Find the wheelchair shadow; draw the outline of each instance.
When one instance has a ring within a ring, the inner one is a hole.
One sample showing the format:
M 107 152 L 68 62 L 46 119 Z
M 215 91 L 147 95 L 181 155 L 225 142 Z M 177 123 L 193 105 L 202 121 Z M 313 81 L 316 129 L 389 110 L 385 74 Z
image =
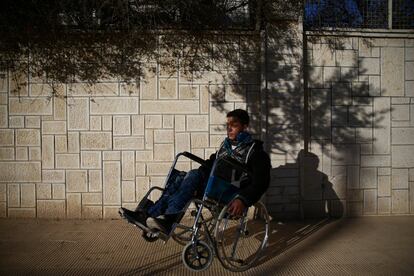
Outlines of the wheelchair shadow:
M 270 226 L 270 232 L 268 241 L 268 245 L 262 254 L 256 265 L 260 265 L 274 258 L 280 254 L 286 251 L 295 245 L 309 237 L 314 233 L 321 229 L 328 224 L 334 220 L 330 218 L 325 218 L 321 219 L 317 219 L 283 223 L 277 222 L 272 222 Z

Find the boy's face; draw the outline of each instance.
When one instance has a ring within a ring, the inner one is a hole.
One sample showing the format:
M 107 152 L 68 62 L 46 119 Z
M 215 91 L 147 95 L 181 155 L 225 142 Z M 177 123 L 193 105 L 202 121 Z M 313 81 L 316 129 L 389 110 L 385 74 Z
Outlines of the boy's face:
M 243 125 L 237 118 L 233 117 L 227 117 L 227 135 L 230 140 L 236 140 L 237 135 L 241 132 L 246 130 L 247 129 L 247 125 Z

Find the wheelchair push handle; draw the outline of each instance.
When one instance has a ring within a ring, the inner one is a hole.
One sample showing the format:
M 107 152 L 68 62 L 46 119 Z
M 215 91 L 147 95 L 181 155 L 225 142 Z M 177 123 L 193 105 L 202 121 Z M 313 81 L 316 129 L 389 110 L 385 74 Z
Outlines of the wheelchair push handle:
M 189 152 L 185 151 L 180 153 L 179 153 L 177 157 L 181 155 L 186 157 L 202 165 L 205 165 L 206 161 L 199 157 Z

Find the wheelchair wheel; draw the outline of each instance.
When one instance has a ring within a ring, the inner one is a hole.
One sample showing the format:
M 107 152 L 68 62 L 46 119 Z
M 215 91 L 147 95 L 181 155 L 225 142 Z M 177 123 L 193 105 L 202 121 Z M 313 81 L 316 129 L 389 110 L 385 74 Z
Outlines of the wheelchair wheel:
M 158 235 L 151 233 L 150 233 L 143 231 L 142 233 L 142 237 L 143 237 L 145 241 L 150 242 L 154 242 L 158 240 L 159 239 Z
M 213 251 L 207 243 L 203 241 L 198 240 L 194 243 L 190 242 L 184 248 L 182 255 L 183 261 L 186 267 L 193 271 L 201 271 L 207 269 L 211 264 L 213 260 Z
M 220 261 L 225 268 L 236 272 L 244 271 L 254 266 L 257 261 L 260 257 L 267 245 L 269 229 L 269 217 L 266 208 L 261 202 L 257 202 L 254 206 L 250 207 L 244 216 L 240 218 L 233 218 L 227 211 L 227 206 L 223 208 L 218 218 L 214 234 L 215 238 L 215 243 L 217 255 Z

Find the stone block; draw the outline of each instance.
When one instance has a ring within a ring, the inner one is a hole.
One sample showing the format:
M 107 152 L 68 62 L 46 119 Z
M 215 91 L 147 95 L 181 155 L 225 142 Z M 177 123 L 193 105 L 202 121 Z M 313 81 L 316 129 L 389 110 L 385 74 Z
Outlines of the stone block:
M 145 141 L 145 149 L 149 150 L 152 149 L 153 149 L 154 139 L 154 131 L 151 129 L 146 129 L 145 132 L 144 143 Z
M 69 193 L 68 192 L 66 201 L 67 203 L 67 218 L 74 219 L 79 219 L 82 217 L 81 204 L 81 194 L 79 193 Z
M 54 120 L 66 120 L 66 99 L 63 97 L 55 97 L 54 100 L 54 105 L 53 110 L 54 116 Z
M 414 145 L 394 145 L 396 146 L 392 146 L 392 167 L 401 168 L 407 168 L 414 167 Z
M 179 99 L 198 99 L 199 97 L 199 87 L 195 85 L 180 85 L 179 88 Z
M 121 159 L 121 155 L 120 151 L 104 151 L 103 154 L 103 160 L 106 161 L 120 161 Z
M 173 143 L 174 141 L 174 131 L 172 130 L 167 130 L 163 129 L 157 130 L 158 129 L 154 130 L 154 142 L 157 143 Z
M 68 130 L 88 130 L 89 128 L 89 99 L 87 98 L 74 98 L 69 101 L 68 102 L 68 108 L 67 106 L 68 114 Z
M 332 155 L 332 165 L 359 165 L 360 163 L 360 149 L 359 145 L 353 145 L 349 144 L 351 145 L 336 145 L 333 150 Z
M 37 129 L 17 129 L 16 132 L 16 146 L 40 146 L 40 131 Z
M 102 130 L 105 131 L 112 131 L 112 116 L 102 116 Z
M 391 156 L 389 155 L 362 155 L 361 158 L 361 166 L 366 167 L 383 167 L 390 166 L 391 164 Z
M 404 96 L 404 48 L 381 48 L 381 80 L 382 96 Z
M 347 126 L 348 124 L 348 107 L 346 106 L 332 106 L 332 126 Z
M 409 185 L 408 186 L 409 178 L 409 170 L 407 169 L 397 169 L 393 168 L 392 171 L 392 189 L 408 189 Z
M 175 131 L 185 131 L 186 127 L 186 116 L 184 115 L 175 115 Z
M 347 169 L 347 185 L 348 189 L 360 188 L 359 187 L 360 170 L 359 166 L 348 166 Z
M 39 218 L 58 219 L 62 219 L 66 217 L 66 205 L 65 200 L 38 200 L 37 203 L 37 217 Z
M 232 103 L 223 103 L 219 105 L 214 103 L 211 103 L 210 108 L 210 124 L 214 124 L 223 125 L 226 123 L 226 114 L 234 109 L 234 104 Z
M 55 152 L 58 153 L 67 153 L 67 136 L 55 136 Z
M 364 193 L 363 195 L 364 190 L 354 189 L 348 189 L 347 192 L 347 201 L 352 202 L 362 202 Z
M 314 44 L 313 47 L 313 54 L 312 65 L 321 66 L 335 66 L 335 51 L 334 51 L 330 48 L 328 44 Z
M 121 206 L 103 206 L 103 218 L 106 219 L 120 219 L 118 211 L 120 207 Z
M 174 145 L 172 144 L 154 144 L 154 160 L 161 161 L 172 161 L 174 158 Z
M 66 134 L 67 130 L 66 129 L 66 122 L 64 121 L 42 121 L 42 134 L 62 134 L 62 135 Z
M 100 170 L 89 170 L 88 173 L 88 191 L 91 192 L 101 192 L 102 190 L 102 175 Z
M 10 116 L 9 119 L 9 128 L 24 128 L 24 116 Z
M 68 153 L 79 153 L 80 149 L 79 134 L 79 132 L 70 132 L 67 134 L 68 140 Z
M 64 184 L 52 184 L 52 198 L 55 199 L 66 199 L 66 185 Z
M 144 177 L 136 177 L 136 186 L 135 184 L 136 190 L 136 198 L 137 200 L 141 200 L 145 195 L 148 191 L 150 187 L 150 178 L 146 176 Z
M 223 135 L 210 135 L 209 141 L 210 143 L 210 147 L 219 148 L 222 143 L 224 138 Z
M 7 148 L 0 148 L 0 160 L 14 160 L 15 158 L 15 149 L 13 147 L 9 147 Z
M 201 86 L 200 89 L 200 113 L 203 114 L 208 114 L 209 112 L 210 103 L 209 98 L 210 100 L 209 93 L 209 87 L 207 86 Z
M 65 181 L 65 171 L 63 170 L 42 170 L 42 179 L 44 182 L 57 183 L 64 183 Z
M 82 193 L 82 205 L 102 205 L 102 193 Z
M 46 98 L 19 98 L 9 97 L 9 115 L 53 115 L 52 105 L 52 101 Z
M 20 200 L 21 202 L 20 193 L 20 185 L 18 184 L 8 184 L 7 186 L 8 194 L 7 201 L 8 207 L 20 207 Z
M 391 198 L 389 197 L 381 197 L 379 198 L 378 199 L 378 214 L 390 214 L 391 212 Z
M 405 214 L 409 213 L 409 191 L 407 190 L 392 190 L 392 213 L 395 214 Z
M 119 162 L 111 161 L 105 161 L 103 164 L 103 201 L 104 205 L 115 204 L 121 205 L 121 167 Z
M 112 137 L 111 132 L 81 132 L 80 137 L 80 145 L 82 150 L 107 150 L 112 149 Z
M 87 192 L 88 190 L 87 170 L 67 170 L 66 173 L 66 190 L 68 193 L 75 192 Z
M 382 197 L 383 196 L 391 196 L 391 177 L 388 175 L 384 175 L 386 176 L 378 176 L 378 196 Z
M 0 202 L 5 201 L 3 202 L 7 201 L 7 184 L 5 183 L 0 183 Z
M 137 162 L 135 166 L 136 170 L 136 175 L 139 176 L 145 176 L 146 174 L 146 163 L 141 162 Z
M 173 129 L 174 127 L 174 115 L 163 115 L 162 118 L 162 127 L 165 129 Z
M 394 145 L 409 145 L 414 143 L 414 128 L 392 128 L 392 132 L 391 130 L 392 135 L 391 137 L 393 146 Z
M 391 106 L 389 98 L 385 98 L 374 98 L 374 120 L 373 135 L 375 139 L 373 142 L 374 150 L 374 154 L 390 154 L 391 134 L 391 128 L 389 123 L 390 121 L 390 112 Z
M 80 164 L 79 159 L 79 154 L 56 154 L 56 168 L 59 169 L 78 169 Z
M 413 214 L 414 212 L 414 181 L 411 181 L 410 184 L 410 192 L 409 196 L 410 200 L 410 213 Z
M 102 206 L 82 206 L 82 218 L 87 219 L 102 219 Z
M 377 188 L 377 169 L 375 168 L 361 168 L 360 171 L 360 187 L 363 188 L 368 189 L 372 188 L 373 189 Z
M 90 85 L 92 84 L 84 83 L 73 83 L 68 86 L 68 94 L 73 97 L 76 96 L 109 96 L 118 95 L 118 84 L 116 83 L 112 83 L 106 82 L 108 83 L 97 83 Z
M 0 127 L 3 128 L 7 128 L 8 126 L 8 119 L 7 121 L 8 116 L 8 112 L 7 107 L 6 105 L 0 105 Z
M 36 216 L 36 209 L 34 208 L 9 208 L 8 210 L 8 214 L 9 218 L 35 218 Z
M 177 87 L 177 80 L 175 79 L 170 79 L 172 78 L 168 79 L 160 79 L 159 84 L 159 98 L 162 99 L 176 99 L 178 98 Z
M 139 162 L 152 161 L 153 159 L 153 151 L 151 150 L 145 150 L 143 151 L 137 151 L 135 152 L 136 160 Z
M 26 147 L 16 147 L 15 150 L 15 159 L 18 160 L 24 161 L 28 160 L 28 148 Z
M 184 151 L 191 151 L 190 144 L 190 134 L 188 133 L 176 133 L 175 136 L 175 153 L 177 154 Z
M 381 94 L 381 78 L 380 76 L 376 76 L 370 75 L 368 79 L 369 92 L 369 96 L 380 96 Z
M 82 151 L 81 154 L 81 168 L 84 169 L 100 169 L 101 167 L 101 152 L 99 151 Z
M 371 190 L 364 190 L 364 197 L 363 208 L 364 214 L 371 215 L 377 214 L 377 190 L 373 190 L 375 189 Z
M 102 117 L 100 116 L 90 116 L 90 130 L 95 131 L 101 131 L 102 129 Z
M 358 217 L 362 215 L 363 205 L 363 203 L 361 202 L 348 202 L 346 206 L 346 213 L 348 217 Z
M 0 162 L 0 182 L 41 182 L 41 166 L 40 162 Z
M 132 135 L 144 136 L 144 131 L 145 130 L 144 125 L 144 116 L 140 115 L 133 115 L 132 117 L 131 115 L 132 123 Z
M 162 128 L 162 115 L 145 115 L 145 128 L 149 129 L 152 128 Z
M 408 61 L 414 61 L 414 48 L 409 48 L 407 47 L 405 49 L 405 60 Z M 406 40 L 406 46 L 409 46 L 407 45 L 411 44 L 411 47 L 414 46 L 413 41 L 414 40 Z
M 379 58 L 363 57 L 361 58 L 359 58 L 359 74 L 364 75 L 380 75 L 380 60 Z
M 171 166 L 171 164 L 169 163 L 147 163 L 147 175 L 154 176 L 166 176 Z
M 346 82 L 340 82 L 336 83 L 332 83 L 332 95 L 333 105 L 349 105 L 352 103 L 351 98 L 351 84 Z
M 209 138 L 208 133 L 191 133 L 191 148 L 205 148 L 209 146 Z
M 340 80 L 341 78 L 341 68 L 339 67 L 323 67 L 323 73 L 324 81 L 325 83 L 332 82 L 336 82 Z
M 405 78 L 406 82 L 408 80 L 414 80 L 414 62 L 405 62 Z
M 120 96 L 139 96 L 140 86 L 139 80 L 135 81 L 132 81 L 128 83 L 120 83 L 120 88 L 119 86 L 120 92 Z
M 409 105 L 397 105 L 393 104 L 391 110 L 391 120 L 396 121 L 407 121 L 410 119 L 409 116 Z
M 405 81 L 405 95 L 408 97 L 414 97 L 414 81 Z
M 4 147 L 5 146 L 14 146 L 14 130 L 10 129 L 0 129 L 0 146 Z
M 47 183 L 39 183 L 37 184 L 36 185 L 36 189 L 37 191 L 36 196 L 37 194 L 37 199 L 51 199 L 52 197 L 51 188 L 51 184 Z
M 157 66 L 155 65 L 151 65 L 150 67 L 145 69 L 144 76 L 145 76 L 141 84 L 142 91 L 141 92 L 141 99 L 156 99 L 157 97 Z
M 131 121 L 130 116 L 114 116 L 113 119 L 113 134 L 114 136 L 131 135 Z
M 359 143 L 363 143 L 372 142 L 373 140 L 373 131 L 371 127 L 364 127 L 362 128 L 356 128 L 356 142 Z
M 162 101 L 158 101 L 140 100 L 141 114 L 199 114 L 199 102 L 196 100 L 176 100 Z
M 391 175 L 391 168 L 378 168 L 378 175 Z
M 145 148 L 144 137 L 114 137 L 113 140 L 113 144 L 114 142 L 113 148 L 116 150 L 141 150 Z
M 135 182 L 133 181 L 122 181 L 122 202 L 135 202 Z
M 122 154 L 122 163 L 121 161 L 122 167 L 122 180 L 134 180 L 135 178 L 135 153 L 132 151 L 123 151 Z
M 90 107 L 90 113 L 93 115 L 103 115 L 126 114 L 138 114 L 138 98 L 134 97 L 106 97 L 104 98 L 98 98 L 91 102 Z M 144 113 L 146 112 L 141 112 Z
M 208 115 L 188 115 L 187 118 L 187 131 L 208 131 L 209 129 L 209 120 Z

